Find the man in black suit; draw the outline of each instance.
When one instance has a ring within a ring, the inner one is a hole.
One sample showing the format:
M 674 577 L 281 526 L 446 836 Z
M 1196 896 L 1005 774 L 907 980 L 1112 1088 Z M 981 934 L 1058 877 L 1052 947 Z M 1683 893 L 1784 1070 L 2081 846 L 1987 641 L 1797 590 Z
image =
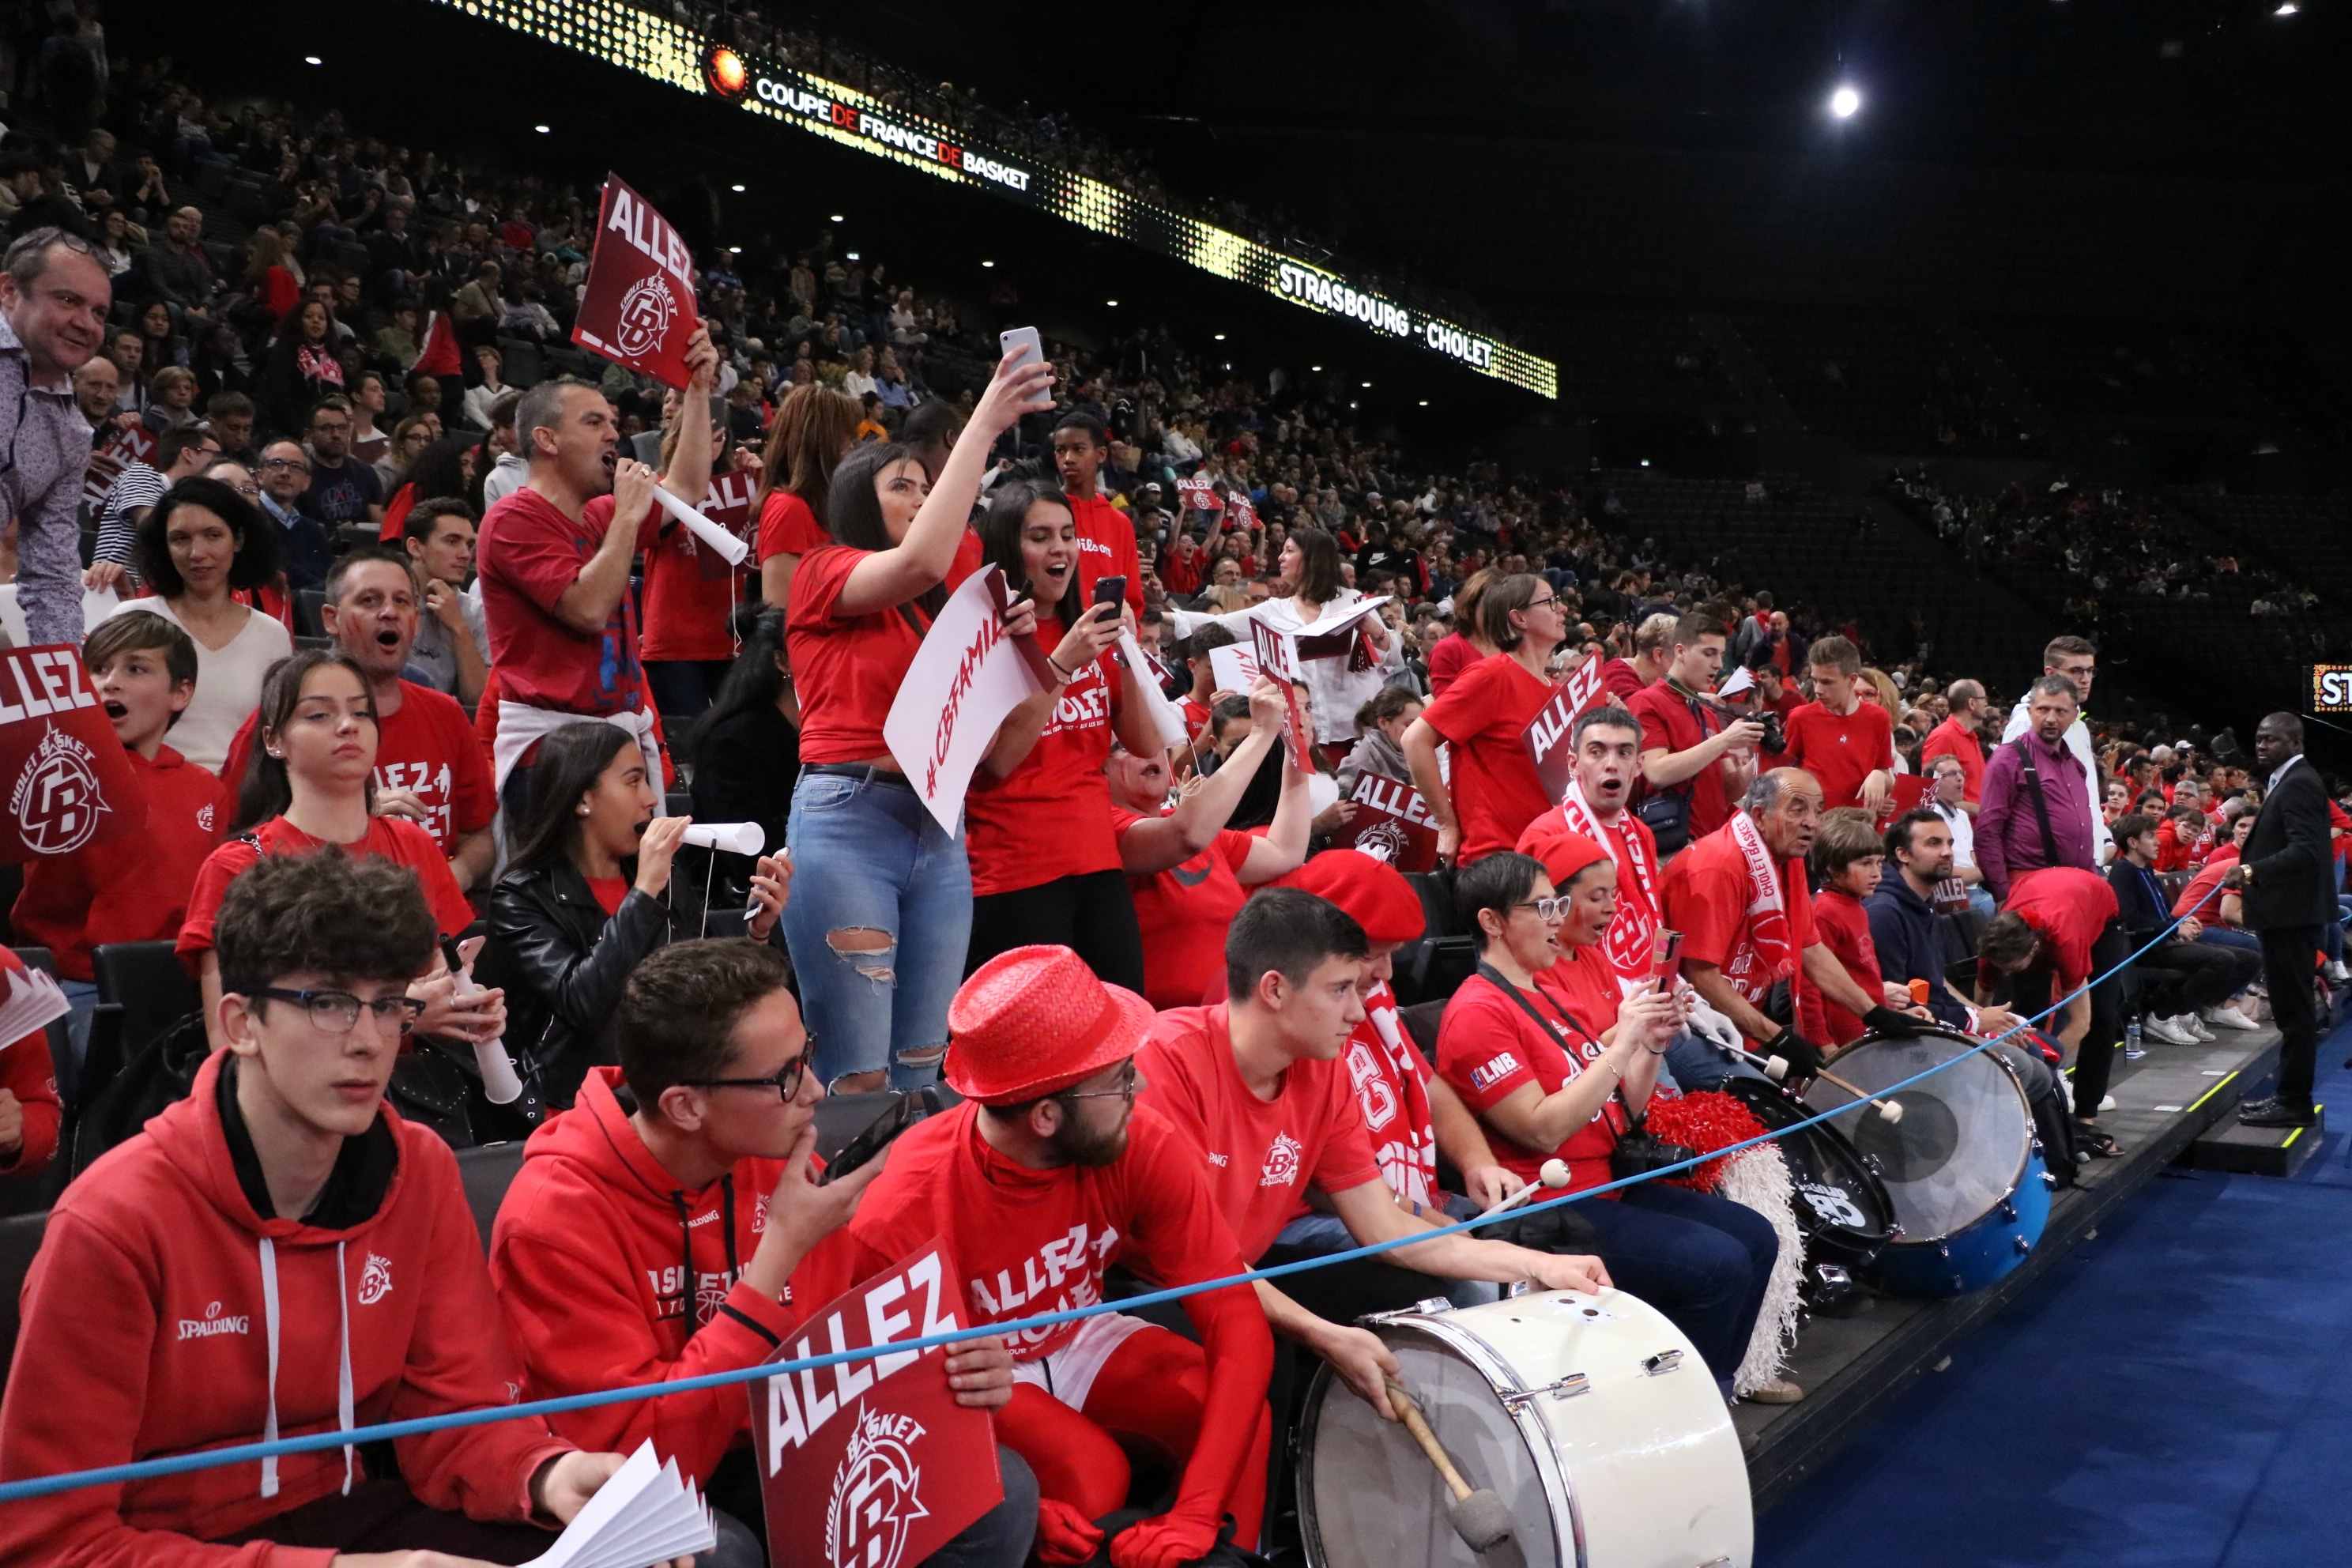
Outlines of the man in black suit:
M 2242 894 L 2244 926 L 2259 934 L 2273 1017 L 2283 1039 L 2276 1095 L 2241 1107 L 2241 1123 L 2259 1127 L 2302 1127 L 2314 1122 L 2312 1094 L 2318 1029 L 2313 986 L 2323 923 L 2337 914 L 2331 886 L 2330 820 L 2325 786 L 2315 769 L 2303 757 L 2304 728 L 2297 717 L 2282 711 L 2264 718 L 2256 731 L 2255 757 L 2265 776 L 2263 801 L 2240 862 L 2226 874 L 2221 886 Z

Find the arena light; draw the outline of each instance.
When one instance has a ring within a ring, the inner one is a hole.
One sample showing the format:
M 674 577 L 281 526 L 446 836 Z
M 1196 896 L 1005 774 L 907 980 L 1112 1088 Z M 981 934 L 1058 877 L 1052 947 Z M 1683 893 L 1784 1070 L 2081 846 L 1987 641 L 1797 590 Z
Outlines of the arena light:
M 2284 0 L 2272 14 L 2278 17 L 2290 17 L 2298 14 L 2300 8 L 2294 0 Z
M 318 67 L 323 64 L 322 58 L 313 55 L 304 57 L 304 63 L 313 67 Z
M 730 188 L 734 193 L 740 194 L 745 192 L 747 188 L 745 184 L 740 183 L 737 183 L 732 184 Z
M 839 214 L 831 214 L 828 221 L 837 225 L 845 222 L 845 215 Z
M 1558 397 L 1557 364 L 1388 295 L 1368 279 L 1358 280 L 1187 215 L 1152 205 L 1103 181 L 966 142 L 957 129 L 887 104 L 873 94 L 739 52 L 749 85 L 734 106 L 773 123 L 824 138 L 837 145 L 1020 205 L 1259 290 L 1391 342 L 1410 342 L 1462 367 L 1549 398 Z M 576 51 L 682 91 L 729 101 L 705 65 L 722 46 L 692 28 L 627 0 L 438 0 L 453 11 Z
M 1226 334 L 1221 332 L 1213 334 L 1213 341 L 1222 342 L 1225 341 Z
M 551 127 L 544 123 L 541 123 L 534 126 L 535 132 L 541 134 L 551 134 Z
M 1117 308 L 1119 302 L 1117 299 L 1109 299 L 1106 300 L 1107 307 Z
M 996 265 L 992 259 L 982 259 L 980 264 L 982 268 L 992 268 Z
M 1862 107 L 1862 96 L 1857 89 L 1849 84 L 1841 84 L 1831 94 L 1828 104 L 1830 114 L 1839 120 L 1851 120 Z

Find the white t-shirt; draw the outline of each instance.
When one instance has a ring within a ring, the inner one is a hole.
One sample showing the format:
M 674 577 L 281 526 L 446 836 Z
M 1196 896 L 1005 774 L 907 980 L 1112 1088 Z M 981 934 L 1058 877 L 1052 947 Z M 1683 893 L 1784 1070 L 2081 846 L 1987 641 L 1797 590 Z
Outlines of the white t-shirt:
M 166 742 L 190 762 L 217 774 L 222 771 L 236 732 L 257 708 L 268 668 L 294 653 L 291 637 L 280 622 L 257 611 L 249 611 L 245 627 L 226 647 L 215 651 L 197 639 L 198 678 L 193 700 L 166 735 Z M 186 629 L 163 599 L 152 596 L 126 601 L 113 614 L 154 613 Z
M 1975 868 L 1976 863 L 1973 853 L 1973 822 L 1967 812 L 1944 805 L 1940 800 L 1930 800 L 1929 805 L 1947 823 L 1951 831 L 1955 870 Z

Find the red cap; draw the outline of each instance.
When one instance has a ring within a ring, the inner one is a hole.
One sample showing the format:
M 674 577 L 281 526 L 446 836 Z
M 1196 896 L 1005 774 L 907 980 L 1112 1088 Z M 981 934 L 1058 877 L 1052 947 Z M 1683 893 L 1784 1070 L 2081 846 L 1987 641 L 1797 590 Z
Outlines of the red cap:
M 1562 828 L 1532 831 L 1522 838 L 1518 850 L 1540 861 L 1556 890 L 1564 890 L 1570 882 L 1585 868 L 1599 861 L 1612 859 L 1611 852 L 1594 840 Z
M 983 1103 L 1010 1104 L 1042 1098 L 1134 1055 L 1156 1014 L 1142 996 L 1102 982 L 1071 949 L 1055 944 L 1017 947 L 986 962 L 965 981 L 950 1006 L 949 1024 L 952 1037 L 944 1066 L 946 1081 L 961 1096 Z
M 1405 877 L 1386 861 L 1352 848 L 1337 848 L 1310 857 L 1300 868 L 1277 879 L 1279 884 L 1303 890 L 1328 900 L 1356 921 L 1363 930 L 1369 941 L 1379 943 L 1412 942 L 1423 934 L 1427 921 L 1421 900 Z

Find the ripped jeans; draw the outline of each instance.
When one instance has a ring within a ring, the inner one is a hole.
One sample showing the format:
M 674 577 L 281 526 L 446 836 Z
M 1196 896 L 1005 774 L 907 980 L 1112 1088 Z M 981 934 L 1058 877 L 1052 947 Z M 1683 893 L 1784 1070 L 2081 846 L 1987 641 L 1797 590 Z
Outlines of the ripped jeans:
M 971 921 L 971 883 L 962 835 L 946 836 L 912 789 L 885 771 L 863 777 L 803 769 L 795 784 L 787 832 L 796 871 L 782 924 L 800 990 L 816 1070 L 828 1086 L 845 1075 L 887 1068 L 890 1088 L 912 1089 L 937 1080 L 948 1035 L 948 1009 L 962 975 Z

